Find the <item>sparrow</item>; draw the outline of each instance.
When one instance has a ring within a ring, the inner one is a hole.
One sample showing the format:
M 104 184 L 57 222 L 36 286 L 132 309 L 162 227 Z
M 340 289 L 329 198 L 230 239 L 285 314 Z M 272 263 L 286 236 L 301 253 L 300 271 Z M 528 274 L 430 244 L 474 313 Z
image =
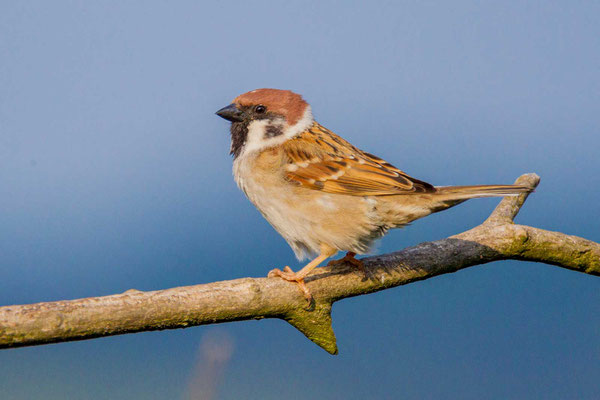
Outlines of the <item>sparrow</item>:
M 304 280 L 312 270 L 339 251 L 347 252 L 345 257 L 334 262 L 349 262 L 361 268 L 362 264 L 354 255 L 368 253 L 374 243 L 391 229 L 402 227 L 420 218 L 449 208 L 472 198 L 516 195 L 531 191 L 529 187 L 513 185 L 436 186 L 414 178 L 379 157 L 359 149 L 314 120 L 310 106 L 300 95 L 288 90 L 262 88 L 245 93 L 235 98 L 232 103 L 215 113 L 230 122 L 231 143 L 230 152 L 233 156 L 233 173 L 236 183 L 254 205 L 290 246 L 298 259 L 313 259 L 296 273 L 289 268 L 271 270 L 268 275 L 297 283 L 308 300 L 312 299 Z

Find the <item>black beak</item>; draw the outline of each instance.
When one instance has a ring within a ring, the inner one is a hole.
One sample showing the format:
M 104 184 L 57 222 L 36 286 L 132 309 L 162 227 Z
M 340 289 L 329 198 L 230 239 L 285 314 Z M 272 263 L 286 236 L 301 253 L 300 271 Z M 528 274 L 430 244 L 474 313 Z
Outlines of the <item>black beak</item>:
M 243 121 L 245 116 L 244 112 L 237 107 L 237 105 L 232 103 L 225 107 L 217 111 L 215 114 L 229 121 L 234 122 L 239 122 Z

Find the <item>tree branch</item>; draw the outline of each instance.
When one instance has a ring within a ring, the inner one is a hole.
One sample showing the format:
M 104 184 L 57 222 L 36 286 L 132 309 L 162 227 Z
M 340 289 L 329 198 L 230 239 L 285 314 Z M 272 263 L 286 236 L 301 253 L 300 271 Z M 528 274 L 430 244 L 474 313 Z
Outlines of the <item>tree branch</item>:
M 319 268 L 305 280 L 315 299 L 309 310 L 303 296 L 296 285 L 277 278 L 247 278 L 148 292 L 133 290 L 110 296 L 0 307 L 0 348 L 8 348 L 87 339 L 135 332 L 170 329 L 248 319 L 279 318 L 287 321 L 318 345 L 333 355 L 337 353 L 336 341 L 331 324 L 331 307 L 334 302 L 345 298 L 374 292 L 493 261 L 511 259 L 542 262 L 594 275 L 600 275 L 600 244 L 578 237 L 515 224 L 514 219 L 528 196 L 524 194 L 517 197 L 505 197 L 484 223 L 466 232 L 436 242 L 427 242 L 392 253 L 363 259 L 368 278 L 346 265 Z M 535 188 L 540 181 L 536 174 L 527 174 L 520 177 L 515 183 Z

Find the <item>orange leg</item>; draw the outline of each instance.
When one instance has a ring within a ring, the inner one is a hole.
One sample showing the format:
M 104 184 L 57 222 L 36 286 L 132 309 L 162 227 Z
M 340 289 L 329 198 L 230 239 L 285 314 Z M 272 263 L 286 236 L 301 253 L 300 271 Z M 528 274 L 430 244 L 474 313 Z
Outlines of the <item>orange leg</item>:
M 351 252 L 347 252 L 345 256 L 337 260 L 331 260 L 328 264 L 328 266 L 333 266 L 345 263 L 349 263 L 358 268 L 361 272 L 366 273 L 365 266 L 364 268 L 364 263 L 360 260 L 355 258 L 356 254 L 357 253 Z
M 308 301 L 312 301 L 312 296 L 309 290 L 305 285 L 304 278 L 315 268 L 325 260 L 335 254 L 338 251 L 326 245 L 321 245 L 321 254 L 305 266 L 299 272 L 294 273 L 289 266 L 284 267 L 283 271 L 277 268 L 272 270 L 268 273 L 268 277 L 279 277 L 285 280 L 297 283 Z

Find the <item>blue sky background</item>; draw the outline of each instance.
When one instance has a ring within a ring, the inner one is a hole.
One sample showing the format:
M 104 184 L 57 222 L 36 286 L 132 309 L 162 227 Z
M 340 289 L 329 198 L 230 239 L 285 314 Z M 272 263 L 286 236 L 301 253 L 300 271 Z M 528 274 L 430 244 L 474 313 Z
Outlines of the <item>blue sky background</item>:
M 290 89 L 305 95 L 319 121 L 362 148 L 433 184 L 510 183 L 523 172 L 537 172 L 543 181 L 519 215 L 517 222 L 600 240 L 600 160 L 600 3 L 591 1 L 497 2 L 189 2 L 3 2 L 0 8 L 0 305 L 6 305 L 114 294 L 131 288 L 150 290 L 265 274 L 271 267 L 298 266 L 290 249 L 238 190 L 231 176 L 228 124 L 213 113 L 240 93 L 263 86 Z M 205 334 L 230 337 L 234 349 L 219 386 L 217 399 L 512 398 L 587 399 L 600 398 L 600 289 L 598 278 L 542 264 L 500 262 L 337 303 L 332 311 L 341 354 L 331 357 L 282 321 L 251 321 L 173 331 L 147 333 L 0 352 L 0 397 L 4 399 L 151 399 L 184 398 L 195 370 L 204 366 L 197 350 Z M 385 236 L 377 251 L 386 252 L 457 233 L 482 222 L 497 203 L 495 199 L 472 201 Z

